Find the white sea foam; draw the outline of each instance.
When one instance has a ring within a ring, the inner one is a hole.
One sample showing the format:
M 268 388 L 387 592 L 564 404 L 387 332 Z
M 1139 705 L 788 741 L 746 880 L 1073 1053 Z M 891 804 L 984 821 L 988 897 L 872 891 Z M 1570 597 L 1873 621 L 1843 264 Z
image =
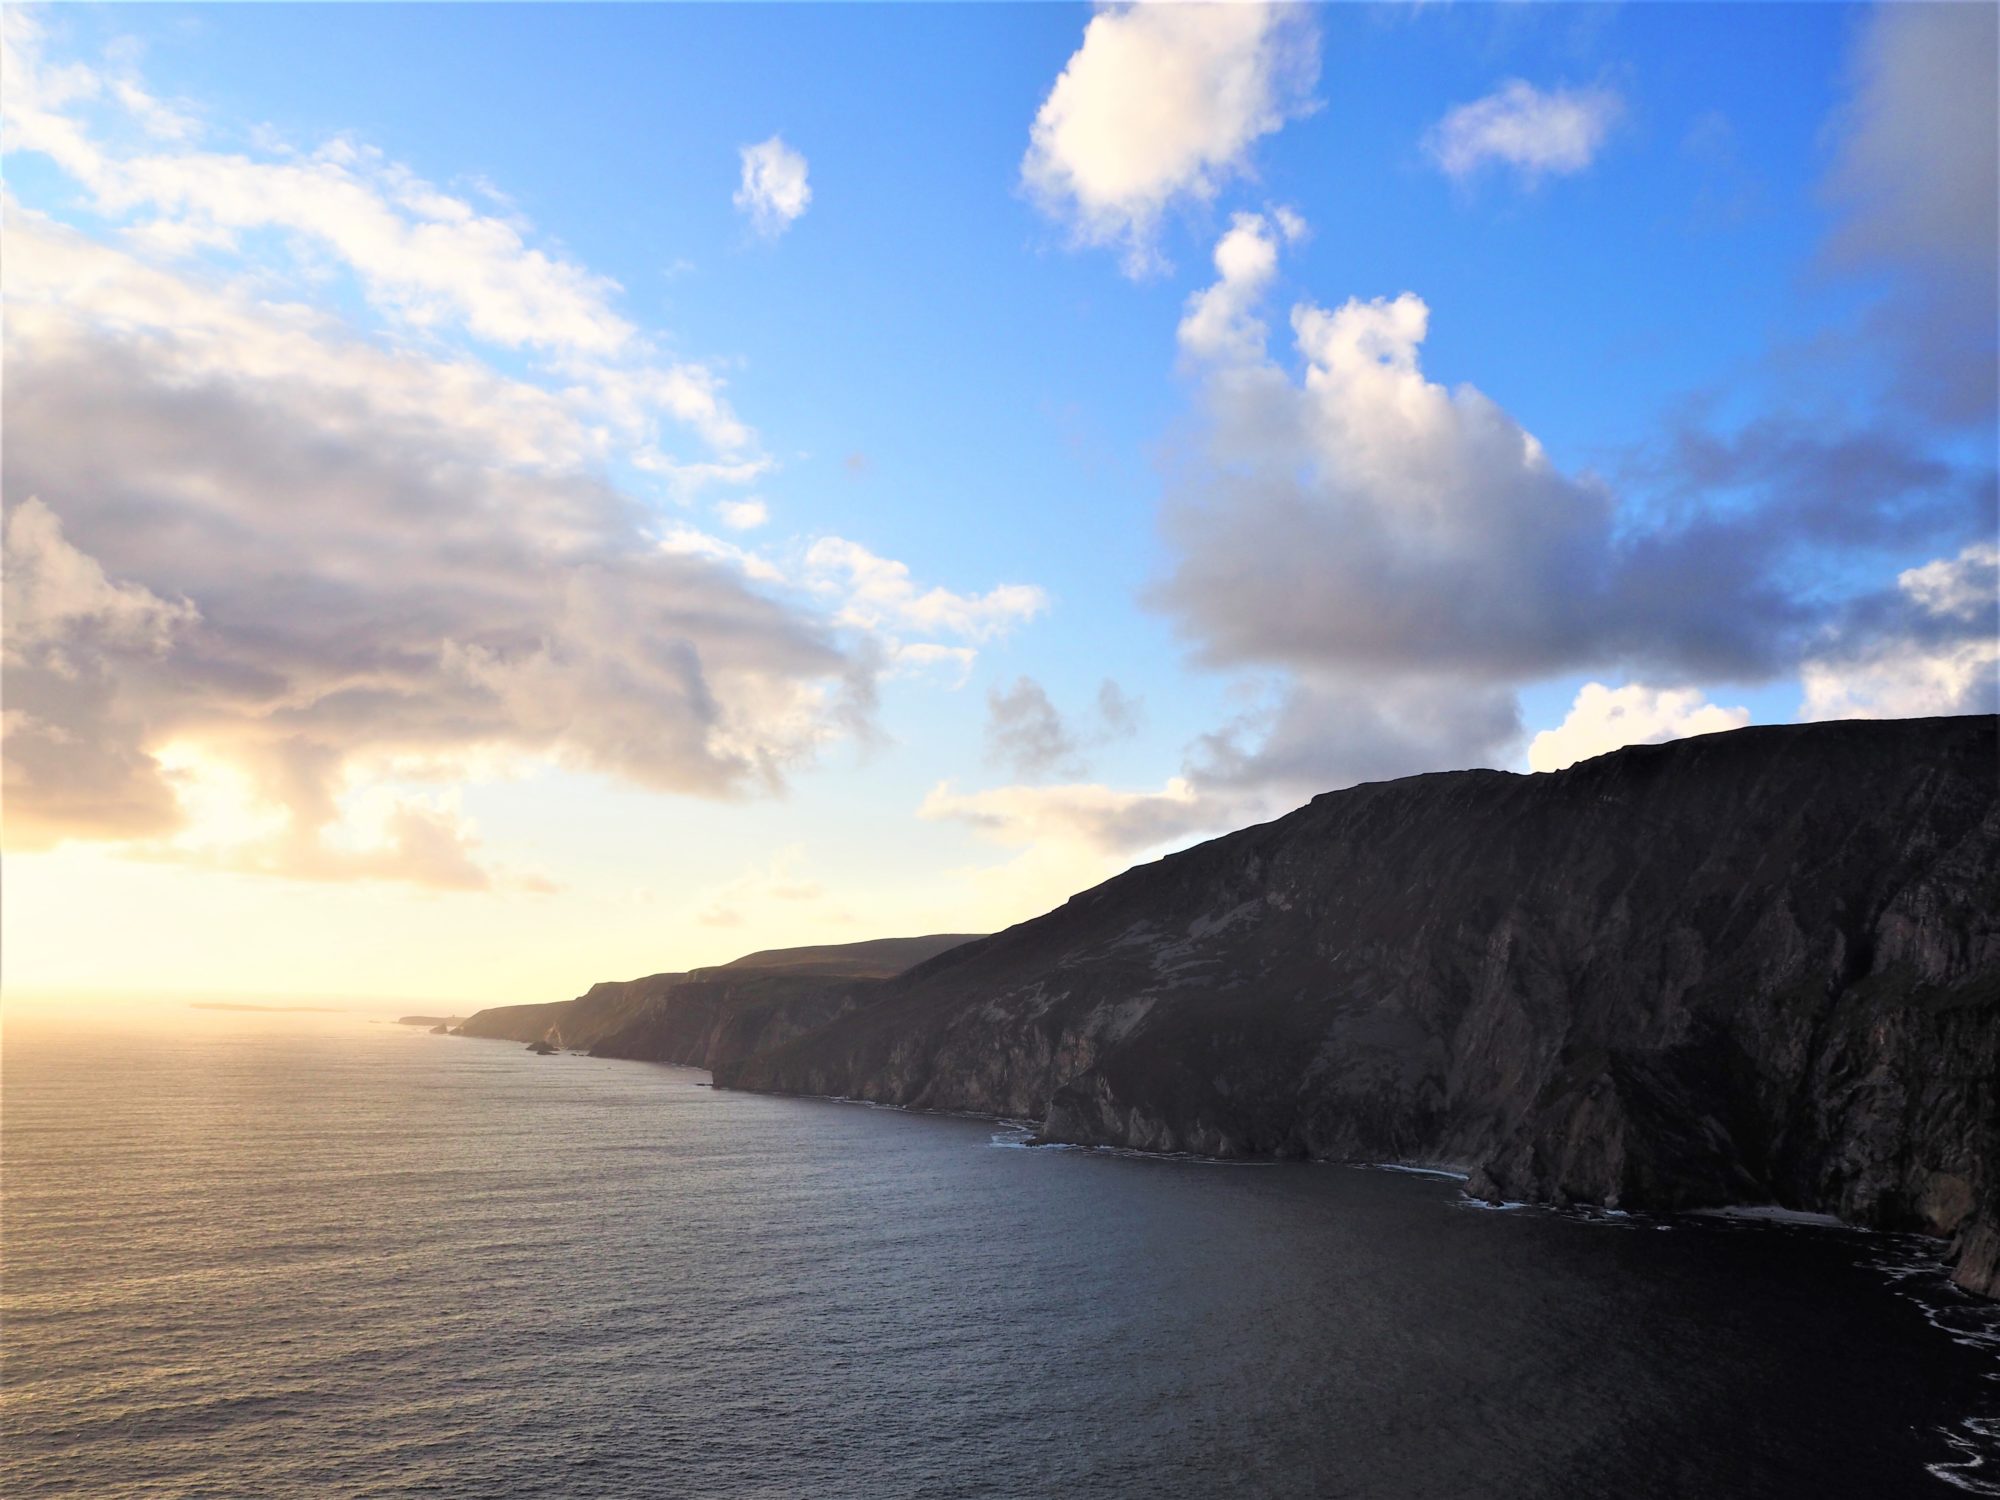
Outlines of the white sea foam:
M 2000 1303 L 1971 1294 L 1951 1281 L 1938 1241 L 1919 1235 L 1874 1232 L 1841 1226 L 1866 1237 L 1878 1250 L 1862 1263 L 1888 1280 L 1894 1293 L 1914 1305 L 1930 1326 L 1961 1346 L 1995 1357 L 1993 1367 L 1982 1374 L 1987 1382 L 2000 1382 Z M 2000 1417 L 1977 1415 L 1964 1418 L 1956 1427 L 1938 1429 L 1956 1457 L 1925 1466 L 1933 1476 L 1967 1493 L 2000 1497 Z
M 1462 1182 L 1469 1180 L 1469 1173 L 1443 1168 L 1399 1163 L 1353 1163 L 1359 1169 L 1446 1179 Z
M 1958 1429 L 1940 1429 L 1942 1435 L 1958 1456 L 1955 1461 L 1934 1463 L 1926 1466 L 1931 1475 L 1966 1492 L 2000 1497 L 2000 1419 L 1971 1418 L 1961 1423 Z

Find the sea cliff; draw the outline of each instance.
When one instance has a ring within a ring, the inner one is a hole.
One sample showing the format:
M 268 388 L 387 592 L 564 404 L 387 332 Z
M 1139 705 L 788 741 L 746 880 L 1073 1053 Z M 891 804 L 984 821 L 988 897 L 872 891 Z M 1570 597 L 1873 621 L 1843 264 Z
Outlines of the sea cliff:
M 569 1002 L 593 1049 L 707 1065 L 720 1085 L 1033 1118 L 1045 1139 L 1223 1156 L 1421 1162 L 1457 1168 L 1480 1197 L 1659 1211 L 1765 1203 L 1949 1239 L 1962 1285 L 2000 1295 L 2000 719 L 1972 717 L 1755 728 L 1616 752 L 1549 775 L 1466 770 L 1329 792 L 1293 814 L 1136 868 L 1002 934 L 958 943 L 893 977 L 816 976 L 807 969 L 663 977 Z

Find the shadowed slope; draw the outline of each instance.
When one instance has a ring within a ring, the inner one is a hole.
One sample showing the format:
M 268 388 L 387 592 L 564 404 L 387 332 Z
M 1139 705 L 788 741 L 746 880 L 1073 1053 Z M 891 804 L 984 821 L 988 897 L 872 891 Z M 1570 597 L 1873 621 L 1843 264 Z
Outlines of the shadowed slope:
M 966 935 L 938 934 L 756 952 L 720 966 L 596 984 L 583 995 L 567 1001 L 490 1008 L 474 1014 L 460 1030 L 468 1036 L 550 1044 L 607 1055 L 708 1067 L 719 1047 L 735 1055 L 779 1042 L 845 1011 L 866 988 L 968 940 Z
M 1544 776 L 1470 770 L 1330 792 L 1294 814 L 1134 869 L 1033 921 L 951 950 L 843 1004 L 827 1023 L 774 1046 L 715 1054 L 718 1083 L 1037 1118 L 1051 1139 L 1231 1155 L 1423 1160 L 1459 1165 L 1485 1195 L 1669 1209 L 1745 1201 L 1833 1211 L 1855 1222 L 1960 1235 L 1960 1279 L 1993 1290 L 2000 1090 L 2000 720 L 1973 718 L 1764 727 L 1628 749 Z

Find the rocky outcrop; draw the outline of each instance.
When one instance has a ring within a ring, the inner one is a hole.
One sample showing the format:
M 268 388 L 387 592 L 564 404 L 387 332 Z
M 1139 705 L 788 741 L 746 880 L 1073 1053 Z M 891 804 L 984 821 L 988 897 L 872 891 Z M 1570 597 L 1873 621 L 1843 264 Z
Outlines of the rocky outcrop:
M 1327 793 L 1296 813 L 1129 871 L 1038 919 L 946 952 L 898 977 L 823 1000 L 825 1019 L 779 1005 L 782 1024 L 709 1032 L 705 1050 L 719 1084 L 1036 1118 L 1049 1139 L 1212 1154 L 1431 1162 L 1470 1172 L 1470 1190 L 1488 1197 L 1664 1210 L 1753 1202 L 1835 1213 L 1852 1222 L 1952 1236 L 1961 1283 L 1993 1293 L 2000 1232 L 2000 720 L 1979 717 L 1757 728 L 1617 752 L 1547 776 L 1469 770 Z
M 1984 1215 L 1966 1224 L 1955 1238 L 1950 1252 L 1954 1267 L 1953 1279 L 1966 1289 L 1989 1298 L 2000 1298 L 2000 1215 L 1990 1203 Z

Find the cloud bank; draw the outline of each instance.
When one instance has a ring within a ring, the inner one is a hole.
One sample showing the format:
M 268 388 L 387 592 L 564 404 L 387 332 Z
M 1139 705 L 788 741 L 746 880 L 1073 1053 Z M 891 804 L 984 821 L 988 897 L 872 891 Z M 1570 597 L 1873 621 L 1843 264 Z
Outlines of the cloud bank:
M 1829 247 L 1829 260 L 1837 267 L 1890 272 L 1894 284 L 1860 332 L 1863 348 L 1893 351 L 1892 391 L 1908 409 L 1940 424 L 1989 428 L 2000 396 L 2000 295 L 1993 270 L 2000 260 L 2000 83 L 1993 61 L 2000 48 L 2000 11 L 1989 5 L 1887 5 L 1875 8 L 1865 24 L 1853 62 L 1853 96 L 1838 123 L 1839 155 L 1828 188 L 1844 217 Z
M 8 837 L 17 844 L 158 834 L 174 827 L 176 799 L 158 753 L 184 741 L 243 769 L 302 833 L 332 826 L 342 791 L 360 773 L 449 779 L 480 753 L 546 758 L 654 789 L 717 796 L 773 787 L 831 733 L 855 662 L 827 622 L 755 592 L 731 570 L 659 547 L 643 509 L 592 474 L 593 437 L 559 399 L 470 365 L 375 348 L 301 309 L 275 309 L 166 273 L 17 210 L 8 223 L 7 297 Z
M 1994 550 L 1984 542 L 1901 574 L 1893 588 L 1828 584 L 1911 545 L 1957 545 L 1992 526 L 1994 474 L 1935 460 L 1915 436 L 1889 427 L 1828 428 L 1772 413 L 1721 436 L 1691 424 L 1670 434 L 1642 501 L 1554 463 L 1530 431 L 1473 385 L 1442 386 L 1422 366 L 1432 309 L 1413 292 L 1289 308 L 1290 355 L 1275 351 L 1268 307 L 1288 230 L 1261 214 L 1238 214 L 1216 247 L 1214 282 L 1189 297 L 1178 331 L 1182 365 L 1194 382 L 1201 425 L 1170 482 L 1161 517 L 1173 563 L 1149 596 L 1202 663 L 1261 686 L 1256 705 L 1189 746 L 1181 773 L 1155 792 L 1079 783 L 931 793 L 925 815 L 955 818 L 1004 843 L 1067 841 L 1112 858 L 1277 814 L 1324 789 L 1424 770 L 1505 762 L 1522 751 L 1542 770 L 1625 744 L 1736 726 L 1746 711 L 1708 704 L 1697 683 L 1801 678 L 1804 715 L 1980 711 L 1995 702 Z M 1618 674 L 1626 685 L 1587 684 L 1562 725 L 1529 741 L 1518 707 L 1523 686 L 1574 673 Z
M 113 243 L 7 203 L 5 281 L 6 841 L 15 849 L 108 839 L 134 855 L 313 880 L 388 879 L 441 889 L 548 888 L 546 878 L 491 859 L 457 797 L 461 785 L 557 765 L 656 792 L 723 799 L 772 794 L 834 739 L 869 733 L 877 677 L 929 652 L 956 661 L 1046 607 L 1041 591 L 1021 584 L 968 595 L 917 583 L 904 565 L 837 538 L 806 557 L 774 558 L 696 530 L 657 502 L 750 482 L 772 466 L 704 366 L 674 359 L 617 309 L 615 284 L 530 242 L 531 228 L 441 192 L 369 149 L 341 139 L 315 150 L 210 151 L 191 120 L 166 117 L 135 80 L 51 59 L 34 14 L 5 15 L 9 146 L 45 156 L 78 184 Z M 722 524 L 745 531 L 768 519 L 761 500 L 717 501 Z M 359 320 L 290 299 L 352 290 Z M 804 205 L 802 166 L 794 193 L 782 170 L 768 182 L 780 207 Z

